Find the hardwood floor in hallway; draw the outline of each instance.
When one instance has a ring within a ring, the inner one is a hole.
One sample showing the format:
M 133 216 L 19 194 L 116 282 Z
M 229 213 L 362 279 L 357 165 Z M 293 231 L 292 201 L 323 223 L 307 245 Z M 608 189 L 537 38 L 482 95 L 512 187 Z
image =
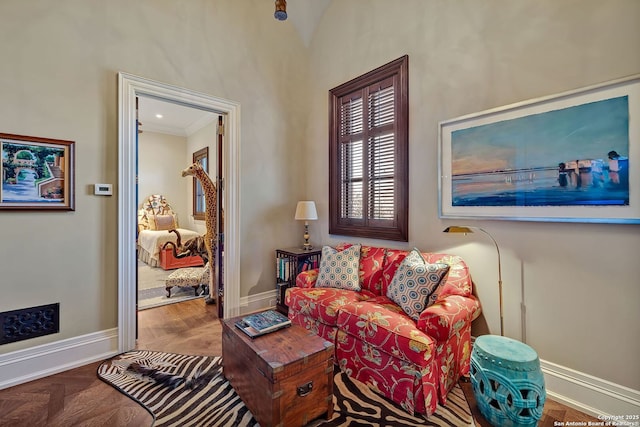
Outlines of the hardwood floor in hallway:
M 133 427 L 151 426 L 152 416 L 141 406 L 98 378 L 96 372 L 100 362 L 88 365 L 0 391 L 0 427 L 42 426 L 53 427 L 86 426 Z M 136 348 L 193 355 L 221 355 L 221 326 L 216 315 L 218 308 L 214 305 L 206 305 L 203 300 L 198 299 L 146 310 L 139 312 L 139 336 Z M 594 418 L 573 409 L 547 399 L 540 427 L 551 427 L 558 421 L 596 421 Z M 490 425 L 478 412 L 469 383 L 460 383 L 469 401 L 478 427 L 485 427 Z
M 88 426 L 130 427 L 151 426 L 153 418 L 142 406 L 99 379 L 96 373 L 100 361 L 88 365 L 0 391 L 0 427 L 34 427 L 49 426 L 53 427 Z M 136 348 L 168 352 L 199 355 L 221 355 L 221 326 L 217 317 L 217 306 L 206 305 L 201 298 L 180 303 L 139 311 L 139 335 Z

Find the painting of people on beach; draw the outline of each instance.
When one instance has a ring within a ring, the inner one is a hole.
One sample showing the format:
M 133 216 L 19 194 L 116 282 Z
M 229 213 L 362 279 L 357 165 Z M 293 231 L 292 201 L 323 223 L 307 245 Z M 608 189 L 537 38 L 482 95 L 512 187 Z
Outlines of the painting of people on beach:
M 454 131 L 451 138 L 452 184 L 452 205 L 457 206 L 553 206 L 576 205 L 629 205 L 629 118 L 628 97 L 624 96 Z
M 450 119 L 439 122 L 439 217 L 444 218 L 462 218 L 537 221 L 621 223 L 640 223 L 640 88 L 640 73 L 611 81 Z
M 73 210 L 73 194 L 72 190 L 73 170 L 73 142 L 15 135 L 0 134 L 0 151 L 2 159 L 2 185 L 0 189 L 0 209 L 19 209 L 23 210 L 44 209 Z

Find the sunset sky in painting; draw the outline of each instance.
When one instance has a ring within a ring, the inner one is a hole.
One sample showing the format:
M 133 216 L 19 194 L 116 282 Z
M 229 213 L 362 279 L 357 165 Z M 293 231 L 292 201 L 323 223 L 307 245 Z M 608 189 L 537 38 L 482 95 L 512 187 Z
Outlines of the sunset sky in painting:
M 452 175 L 502 170 L 557 166 L 561 162 L 580 159 L 602 159 L 606 161 L 608 152 L 614 150 L 623 156 L 628 156 L 629 138 L 628 96 L 623 96 L 561 109 L 454 131 L 451 138 L 452 158 Z

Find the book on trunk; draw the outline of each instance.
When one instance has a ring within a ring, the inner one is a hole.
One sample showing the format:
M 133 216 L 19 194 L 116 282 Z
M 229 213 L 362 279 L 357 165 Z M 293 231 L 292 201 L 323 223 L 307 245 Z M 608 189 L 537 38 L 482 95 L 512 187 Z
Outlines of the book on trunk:
M 244 317 L 234 324 L 251 338 L 262 335 L 290 326 L 291 322 L 286 316 L 281 313 L 274 310 L 269 310 L 263 312 L 252 314 Z

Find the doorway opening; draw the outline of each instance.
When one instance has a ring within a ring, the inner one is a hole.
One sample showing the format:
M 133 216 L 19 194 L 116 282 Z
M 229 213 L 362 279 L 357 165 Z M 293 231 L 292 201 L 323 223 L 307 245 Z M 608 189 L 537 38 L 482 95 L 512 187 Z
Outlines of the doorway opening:
M 231 317 L 239 314 L 239 222 L 239 130 L 240 108 L 238 103 L 197 92 L 121 72 L 118 76 L 119 110 L 119 180 L 118 203 L 118 236 L 119 240 L 118 263 L 118 346 L 120 353 L 135 348 L 136 318 L 136 273 L 137 269 L 136 246 L 136 235 L 138 203 L 136 195 L 136 158 L 137 154 L 136 97 L 143 96 L 153 98 L 222 115 L 225 119 L 223 159 L 225 196 L 222 208 L 225 213 L 225 228 L 223 282 L 224 303 L 222 317 Z
M 207 302 L 219 293 L 209 287 L 209 271 L 199 253 L 183 258 L 174 258 L 174 252 L 186 247 L 199 249 L 190 242 L 199 242 L 207 231 L 206 220 L 206 205 L 200 182 L 192 177 L 182 177 L 180 172 L 195 161 L 199 162 L 217 187 L 223 189 L 218 183 L 222 181 L 222 163 L 217 160 L 223 154 L 218 152 L 217 145 L 222 149 L 223 116 L 212 112 L 141 95 L 138 99 L 137 182 L 138 221 L 137 240 L 137 309 L 141 310 L 207 296 Z M 215 272 L 222 272 L 221 257 L 212 262 Z M 223 237 L 222 222 L 217 222 L 215 237 Z M 216 285 L 222 284 L 222 278 L 214 274 Z

